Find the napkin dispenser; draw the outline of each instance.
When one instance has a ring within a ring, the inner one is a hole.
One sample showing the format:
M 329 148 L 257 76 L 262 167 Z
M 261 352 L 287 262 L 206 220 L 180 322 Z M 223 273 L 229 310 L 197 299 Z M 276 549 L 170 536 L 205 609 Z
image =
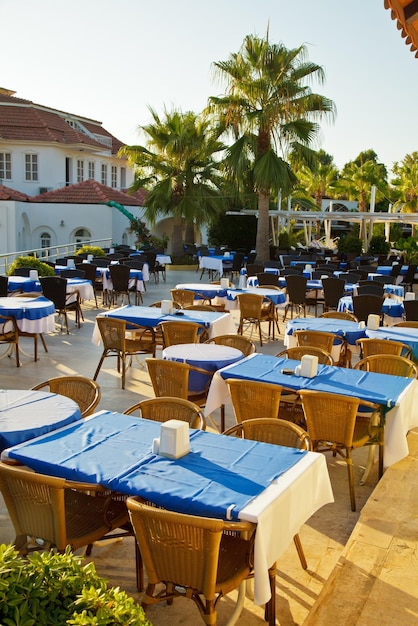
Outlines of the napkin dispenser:
M 29 271 L 29 278 L 32 280 L 38 280 L 38 271 L 35 269 Z
M 161 312 L 163 315 L 167 315 L 170 314 L 173 304 L 171 300 L 162 300 L 161 303 Z
M 71 269 L 75 268 L 75 260 L 73 259 L 67 259 L 67 267 L 69 268 L 73 268 Z
M 224 254 L 224 258 L 230 258 L 230 256 L 231 256 L 229 251 L 225 251 Z
M 415 293 L 413 291 L 409 291 L 405 293 L 404 299 L 409 301 L 410 300 L 415 300 Z
M 371 330 L 375 330 L 379 328 L 380 322 L 380 316 L 375 314 L 369 314 L 367 320 L 367 328 Z
M 221 278 L 220 283 L 221 288 L 224 289 L 225 289 L 229 288 L 229 279 L 227 278 Z
M 309 355 L 302 356 L 300 365 L 295 368 L 295 373 L 296 375 L 308 378 L 312 378 L 317 375 L 318 367 L 318 357 Z
M 190 452 L 189 426 L 187 422 L 173 419 L 162 424 L 160 432 L 159 454 L 168 458 L 175 459 L 181 458 Z

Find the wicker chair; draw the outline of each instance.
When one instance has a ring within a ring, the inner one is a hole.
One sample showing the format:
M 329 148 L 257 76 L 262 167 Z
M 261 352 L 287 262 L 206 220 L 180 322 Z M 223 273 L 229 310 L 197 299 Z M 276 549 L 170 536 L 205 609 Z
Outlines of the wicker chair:
M 357 318 L 351 313 L 350 313 L 346 311 L 342 312 L 334 311 L 326 311 L 328 312 L 324 312 L 318 317 L 325 318 L 340 319 L 350 321 L 358 322 Z
M 201 407 L 205 405 L 209 386 L 212 378 L 212 373 L 200 368 L 195 367 L 185 363 L 167 360 L 163 359 L 147 358 L 146 361 L 154 392 L 156 397 L 175 397 L 189 400 Z M 191 372 L 201 374 L 207 377 L 205 388 L 201 393 L 189 393 L 189 376 Z
M 234 411 L 236 422 L 239 423 L 249 419 L 260 418 L 272 418 L 277 419 L 279 415 L 280 402 L 282 393 L 282 386 L 271 383 L 239 379 L 226 379 L 228 385 Z
M 383 456 L 384 428 L 379 406 L 353 397 L 309 390 L 301 390 L 300 394 L 308 431 L 314 450 L 319 452 L 330 451 L 334 454 L 340 454 L 345 460 L 347 465 L 351 506 L 352 511 L 356 510 L 353 470 L 352 461 L 352 450 L 367 445 L 379 445 L 379 478 L 383 471 Z M 357 420 L 358 409 L 360 405 L 374 412 L 370 415 L 366 414 Z M 376 411 L 379 411 L 379 420 L 375 419 Z
M 196 304 L 195 300 L 199 300 L 199 304 L 203 304 L 210 305 L 211 303 L 210 298 L 206 298 L 203 295 L 196 292 L 184 289 L 172 289 L 170 292 L 174 304 L 182 308 Z
M 317 356 L 318 360 L 318 363 L 331 366 L 334 365 L 334 360 L 329 352 L 321 348 L 313 346 L 308 345 L 304 346 L 298 346 L 286 349 L 276 355 L 277 357 L 286 356 L 286 358 L 301 361 L 302 356 L 306 355 Z
M 79 329 L 81 325 L 80 320 L 84 320 L 84 318 L 81 307 L 81 300 L 79 291 L 77 290 L 67 294 L 67 279 L 56 276 L 39 277 L 39 279 L 41 284 L 43 295 L 54 303 L 56 311 L 61 318 L 64 317 L 67 334 L 69 334 L 67 311 L 75 311 L 75 323 Z
M 69 269 L 61 270 L 59 275 L 63 278 L 78 278 L 83 279 L 85 276 L 85 271 L 81 269 L 75 268 L 71 268 Z
M 142 606 L 145 610 L 150 605 L 163 601 L 170 604 L 175 597 L 183 597 L 191 599 L 195 602 L 205 623 L 216 626 L 217 620 L 216 606 L 219 599 L 240 586 L 240 593 L 231 623 L 235 623 L 242 609 L 244 585 L 240 585 L 252 574 L 251 557 L 253 548 L 255 525 L 249 522 L 227 522 L 222 520 L 182 514 L 147 505 L 138 498 L 128 498 L 127 505 L 134 530 L 148 576 L 148 585 L 142 601 Z M 269 615 L 269 624 L 275 624 L 275 566 L 269 569 L 272 594 Z M 164 590 L 155 592 L 155 587 L 161 583 L 165 585 Z
M 403 356 L 410 359 L 412 354 L 412 350 L 410 346 L 404 343 L 387 339 L 367 338 L 361 338 L 356 341 L 356 344 L 360 346 L 361 352 L 361 359 L 373 355 L 385 355 L 390 354 L 399 356 Z
M 222 335 L 209 339 L 204 343 L 210 343 L 232 347 L 237 349 L 241 351 L 245 357 L 256 352 L 256 348 L 254 343 L 245 337 L 241 335 L 235 334 L 230 334 L 228 335 Z
M 418 321 L 414 321 L 406 320 L 407 321 L 402 321 L 395 324 L 394 325 L 394 326 L 401 327 L 418 328 Z
M 332 353 L 333 344 L 341 344 L 339 359 L 336 364 L 338 365 L 345 366 L 350 360 L 350 355 L 347 349 L 347 343 L 343 337 L 333 333 L 310 330 L 300 330 L 293 333 L 296 338 L 298 346 L 311 346 L 320 348 L 330 354 Z
M 145 327 L 123 320 L 110 317 L 98 316 L 96 319 L 103 343 L 104 349 L 95 373 L 93 379 L 96 380 L 104 360 L 106 357 L 117 356 L 118 373 L 122 363 L 122 388 L 125 389 L 126 365 L 127 358 L 140 354 L 151 354 L 155 357 L 156 345 L 155 329 Z
M 123 412 L 128 415 L 138 413 L 139 417 L 163 423 L 171 419 L 174 419 L 187 422 L 191 428 L 202 430 L 206 430 L 206 421 L 198 405 L 188 400 L 182 398 L 165 396 L 144 400 L 130 407 Z
M 63 376 L 50 379 L 33 387 L 32 390 L 40 390 L 45 389 L 51 392 L 65 396 L 75 401 L 79 406 L 83 418 L 92 414 L 99 403 L 101 398 L 101 393 L 99 385 L 94 381 L 88 378 L 81 376 Z
M 72 482 L 60 478 L 43 475 L 24 468 L 0 463 L 0 488 L 16 533 L 15 544 L 17 550 L 23 555 L 32 550 L 39 551 L 40 547 L 38 540 L 32 547 L 31 542 L 35 538 L 44 540 L 43 549 L 47 550 L 53 547 L 63 553 L 68 545 L 74 550 L 99 540 L 110 532 L 127 524 L 129 519 L 125 503 L 108 497 L 94 497 L 94 492 L 103 488 L 94 485 Z
M 93 288 L 96 307 L 98 309 L 97 296 L 97 292 L 100 291 L 102 292 L 102 298 L 104 297 L 103 286 L 103 276 L 98 277 L 96 274 L 96 270 L 97 266 L 91 263 L 83 263 L 77 264 L 76 262 L 76 268 L 84 270 L 85 279 L 90 280 Z M 104 305 L 104 299 L 103 302 Z
M 199 341 L 198 336 L 203 327 L 198 323 L 194 322 L 170 321 L 165 322 L 160 322 L 157 327 L 161 331 L 163 340 L 163 346 L 166 347 L 173 345 L 189 343 L 196 343 Z
M 376 282 L 377 283 L 373 284 L 374 281 L 364 281 L 369 284 L 358 285 L 357 290 L 357 295 L 375 295 L 380 297 L 384 295 L 384 284 Z
M 391 354 L 387 354 L 383 355 L 379 354 L 366 357 L 356 363 L 353 369 L 359 369 L 361 370 L 406 377 L 411 378 L 418 378 L 418 367 L 414 362 L 404 357 Z
M 257 441 L 304 450 L 311 450 L 312 448 L 308 433 L 304 429 L 297 425 L 285 420 L 279 419 L 257 418 L 259 419 L 250 419 L 233 426 L 222 434 L 229 436 L 234 436 Z M 303 570 L 307 568 L 307 564 L 299 534 L 294 535 L 294 541 Z
M 9 295 L 8 292 L 8 276 L 6 276 L 0 275 L 0 297 L 6 297 Z M 20 290 L 21 289 L 17 290 L 20 291 Z
M 198 310 L 203 311 L 216 312 L 218 309 L 213 306 L 209 305 L 201 304 L 194 304 L 187 306 L 183 307 L 185 311 L 186 310 Z
M 11 317 L 0 315 L 0 345 L 8 344 L 10 346 L 14 345 L 15 349 L 16 361 L 16 366 L 20 368 L 19 347 L 19 333 L 16 321 L 14 317 Z
M 268 336 L 271 337 L 271 329 L 273 341 L 275 337 L 275 326 L 279 335 L 280 331 L 278 324 L 276 308 L 272 302 L 261 295 L 250 293 L 246 293 L 237 295 L 240 311 L 240 319 L 238 329 L 238 334 L 243 334 L 245 323 L 249 323 L 251 327 L 254 325 L 258 328 L 259 333 L 260 345 L 263 345 L 262 339 L 261 322 L 268 322 Z

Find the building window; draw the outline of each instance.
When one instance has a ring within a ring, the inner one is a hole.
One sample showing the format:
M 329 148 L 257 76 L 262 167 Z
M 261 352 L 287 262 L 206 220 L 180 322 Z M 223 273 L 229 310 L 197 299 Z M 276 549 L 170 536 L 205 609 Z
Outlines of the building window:
M 77 160 L 77 182 L 79 183 L 84 181 L 84 161 L 82 160 Z
M 74 236 L 75 240 L 75 243 L 82 243 L 90 241 L 91 237 L 91 233 L 87 229 L 81 228 L 76 231 Z
M 11 180 L 12 176 L 11 171 L 11 153 L 0 152 L 0 180 Z
M 121 189 L 126 189 L 126 168 L 122 167 L 120 169 L 120 183 Z
M 51 237 L 50 233 L 46 232 L 43 232 L 40 236 L 40 247 L 43 249 L 50 248 L 51 246 Z M 47 256 L 45 252 L 43 252 L 41 256 L 43 257 Z
M 101 167 L 101 182 L 103 185 L 107 185 L 107 164 L 102 164 Z
M 111 186 L 114 188 L 118 187 L 117 186 L 117 168 L 116 166 L 112 166 L 111 171 Z
M 88 178 L 94 180 L 95 178 L 95 162 L 93 161 L 89 161 L 88 164 Z
M 25 154 L 25 181 L 38 181 L 38 156 L 35 154 Z

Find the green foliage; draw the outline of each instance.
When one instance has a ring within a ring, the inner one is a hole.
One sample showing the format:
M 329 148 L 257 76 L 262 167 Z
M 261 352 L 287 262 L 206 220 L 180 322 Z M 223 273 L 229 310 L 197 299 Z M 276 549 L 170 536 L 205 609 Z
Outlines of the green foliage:
M 370 244 L 368 250 L 369 254 L 388 254 L 391 248 L 390 243 L 386 241 L 385 237 L 382 235 L 373 235 L 370 241 Z
M 19 555 L 12 545 L 1 544 L 0 549 L 0 625 L 5 626 L 62 626 L 67 625 L 122 626 L 151 626 L 140 606 L 134 603 L 133 599 L 118 588 L 107 588 L 106 580 L 98 576 L 93 563 L 82 566 L 82 558 L 74 556 L 68 547 L 64 555 L 52 552 L 34 552 L 25 559 Z
M 250 250 L 254 248 L 256 239 L 257 220 L 255 216 L 237 216 L 222 214 L 218 218 L 208 229 L 208 240 L 215 245 L 225 245 L 232 249 L 243 248 Z
M 130 221 L 129 232 L 136 234 L 137 239 L 136 243 L 140 245 L 136 246 L 140 248 L 145 245 L 148 246 L 165 249 L 168 243 L 169 237 L 167 236 L 160 238 L 152 234 L 143 220 L 136 218 Z
M 38 276 L 54 276 L 55 274 L 54 268 L 43 262 L 39 259 L 35 257 L 31 256 L 20 256 L 15 259 L 10 266 L 8 271 L 8 275 L 13 275 L 16 268 L 25 267 L 38 270 Z
M 394 244 L 396 249 L 403 252 L 403 256 L 405 263 L 410 264 L 418 264 L 418 241 L 413 237 L 409 237 L 405 239 L 401 238 Z
M 78 249 L 75 253 L 75 255 L 86 254 L 91 254 L 98 257 L 100 256 L 105 258 L 106 254 L 105 252 L 101 247 L 88 245 L 83 245 L 82 247 Z
M 353 252 L 359 255 L 363 252 L 363 245 L 361 240 L 357 237 L 353 235 L 348 235 L 347 237 L 339 239 L 337 244 L 339 253 L 351 253 Z

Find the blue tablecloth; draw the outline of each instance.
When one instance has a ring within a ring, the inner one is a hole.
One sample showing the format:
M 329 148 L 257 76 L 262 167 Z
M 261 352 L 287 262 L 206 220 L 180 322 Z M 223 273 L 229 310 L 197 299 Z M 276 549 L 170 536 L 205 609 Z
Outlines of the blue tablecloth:
M 27 319 L 32 320 L 36 320 L 55 314 L 55 305 L 45 297 L 41 296 L 37 298 L 22 297 L 16 298 L 14 297 L 0 298 L 0 314 L 7 316 L 11 316 L 18 320 Z
M 402 318 L 404 314 L 404 308 L 402 303 L 390 298 L 385 298 L 382 308 L 383 314 L 390 316 L 388 317 Z M 349 312 L 353 312 L 353 304 L 351 296 L 343 296 L 339 301 L 337 310 L 341 312 L 347 311 Z
M 172 315 L 163 315 L 160 308 L 154 307 L 128 305 L 100 314 L 108 317 L 112 317 L 125 320 L 137 324 L 148 327 L 155 327 L 160 321 L 190 321 L 198 323 L 207 328 L 215 321 L 225 314 L 221 312 L 182 310 Z
M 235 290 L 227 289 L 227 299 L 231 301 L 235 301 L 238 295 L 245 293 L 249 293 L 258 295 L 262 295 L 276 305 L 286 303 L 286 295 L 284 292 L 272 289 L 269 289 L 267 285 L 265 288 L 258 288 L 256 287 L 252 289 L 250 287 L 246 289 L 239 289 Z
M 366 329 L 366 336 L 372 338 L 381 339 L 385 339 L 402 342 L 410 346 L 413 352 L 413 356 L 415 360 L 418 360 L 418 328 L 400 327 L 380 327 L 379 329 L 371 330 Z
M 35 280 L 28 277 L 18 276 L 12 276 L 14 275 L 8 277 L 8 292 L 18 291 L 22 291 L 26 293 L 31 292 L 41 292 L 41 286 L 39 280 Z
M 0 451 L 10 446 L 15 445 L 46 433 L 81 419 L 81 413 L 77 404 L 67 397 L 42 391 L 22 390 L 8 390 L 2 389 L 0 393 Z
M 390 274 L 392 270 L 392 266 L 388 266 L 378 266 L 377 269 L 377 273 L 379 274 L 386 275 L 390 275 Z M 407 265 L 403 265 L 400 273 L 401 275 L 405 275 L 407 271 L 408 267 Z
M 278 384 L 294 390 L 308 389 L 356 397 L 388 407 L 395 406 L 400 395 L 413 381 L 412 379 L 333 366 L 318 365 L 318 374 L 313 378 L 307 378 L 294 375 L 287 375 L 280 373 L 283 368 L 294 369 L 300 362 L 283 358 L 260 354 L 254 354 L 219 372 L 224 380 L 231 378 L 245 379 Z
M 348 344 L 353 345 L 355 344 L 357 339 L 363 338 L 366 336 L 365 329 L 360 329 L 358 323 L 347 320 L 342 320 L 330 318 L 299 318 L 299 317 L 287 322 L 286 329 L 286 335 L 291 335 L 296 330 L 311 330 L 334 333 L 345 338 Z
M 73 425 L 9 450 L 6 455 L 10 458 L 18 460 L 36 471 L 73 480 L 102 485 L 107 488 L 129 495 L 140 495 L 166 508 L 185 513 L 215 517 L 237 519 L 239 511 L 270 484 L 272 480 L 285 472 L 297 463 L 307 453 L 303 451 L 199 431 L 190 430 L 190 453 L 178 460 L 169 459 L 153 454 L 151 450 L 153 438 L 159 437 L 161 424 L 127 415 L 104 412 Z

